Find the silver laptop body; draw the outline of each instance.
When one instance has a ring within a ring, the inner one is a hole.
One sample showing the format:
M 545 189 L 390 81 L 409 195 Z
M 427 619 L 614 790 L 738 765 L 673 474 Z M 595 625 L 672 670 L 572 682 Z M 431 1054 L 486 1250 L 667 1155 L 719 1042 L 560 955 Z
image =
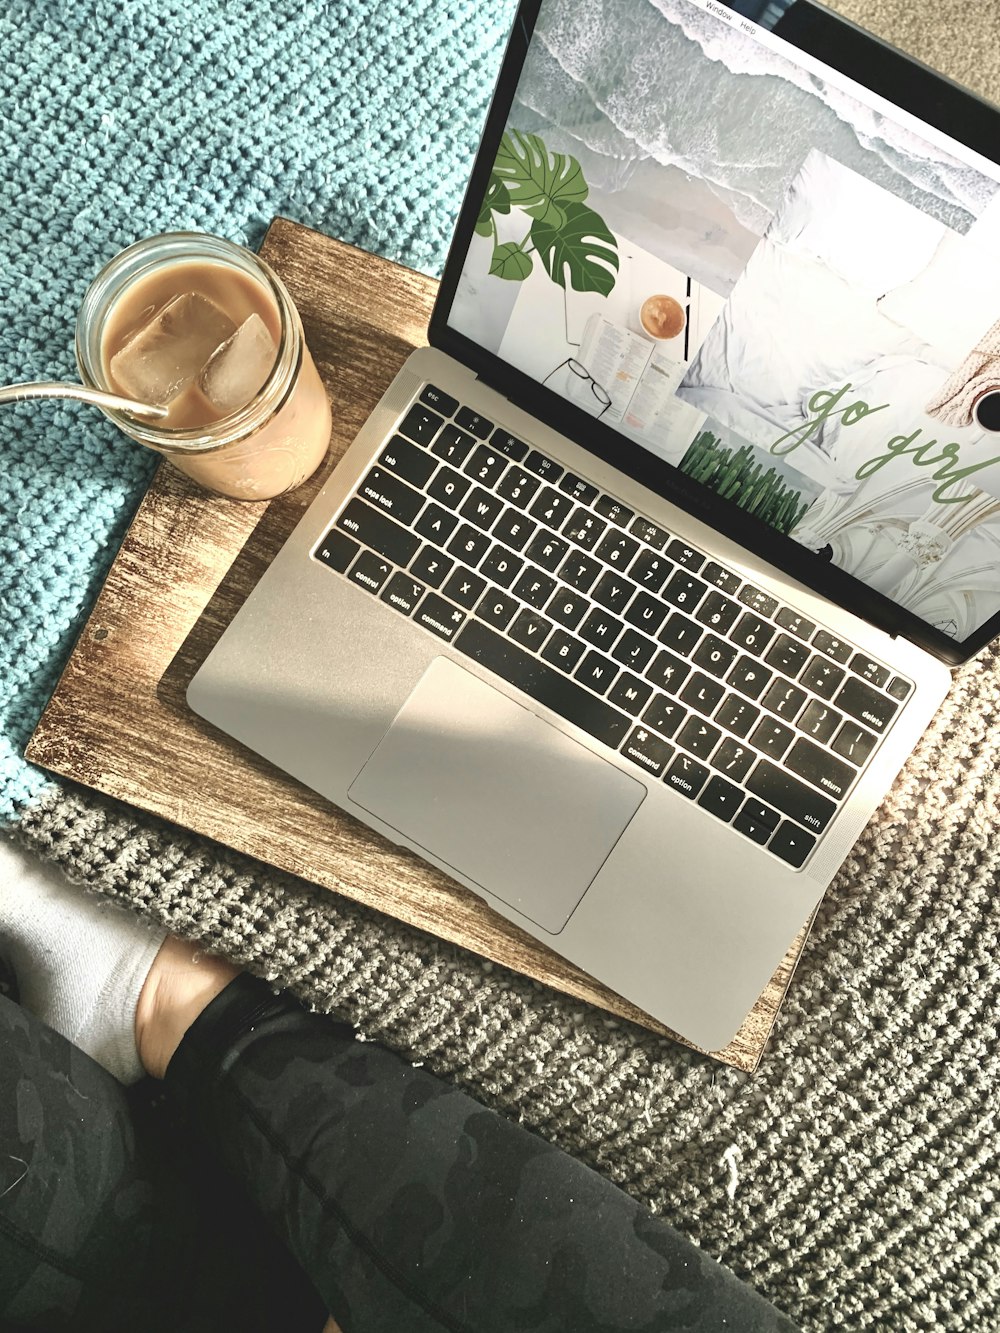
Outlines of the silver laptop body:
M 713 496 L 698 509 L 679 485 L 623 466 L 598 417 L 549 394 L 519 407 L 524 375 L 503 382 L 437 346 L 415 351 L 187 690 L 193 710 L 377 831 L 441 868 L 512 921 L 697 1045 L 715 1051 L 733 1037 L 929 723 L 969 642 L 949 653 L 933 630 L 910 638 L 876 614 L 859 614 L 823 591 L 819 558 L 802 546 L 800 558 L 728 536 L 726 504 Z M 534 21 L 556 42 L 562 5 L 546 0 L 523 7 L 452 252 L 442 296 L 454 298 Z M 717 17 L 693 0 L 663 0 L 663 23 L 714 22 L 723 35 L 745 19 Z M 570 516 L 544 509 L 553 494 L 574 502 Z M 698 641 L 674 642 L 671 627 L 697 626 Z M 779 33 L 753 29 L 770 53 Z M 436 534 L 431 514 L 455 518 Z M 628 0 L 606 7 L 611 26 Z M 450 311 L 436 311 L 437 343 Z

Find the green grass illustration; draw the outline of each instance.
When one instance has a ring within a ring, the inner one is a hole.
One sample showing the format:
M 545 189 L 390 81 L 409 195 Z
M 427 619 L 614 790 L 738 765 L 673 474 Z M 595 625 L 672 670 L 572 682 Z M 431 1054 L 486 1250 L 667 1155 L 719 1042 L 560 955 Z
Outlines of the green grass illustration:
M 723 447 L 720 439 L 709 431 L 702 431 L 694 440 L 680 462 L 680 470 L 693 479 L 783 533 L 788 534 L 801 519 L 809 507 L 809 501 L 803 499 L 801 493 L 787 486 L 783 477 L 772 467 L 765 471 L 762 464 L 755 460 L 752 446 L 744 445 L 735 450 Z

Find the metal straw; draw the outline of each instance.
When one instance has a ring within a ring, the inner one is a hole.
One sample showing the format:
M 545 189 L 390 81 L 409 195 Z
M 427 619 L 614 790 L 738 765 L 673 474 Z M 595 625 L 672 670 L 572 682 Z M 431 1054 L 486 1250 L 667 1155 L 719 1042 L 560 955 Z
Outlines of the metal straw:
M 111 393 L 68 382 L 34 382 L 0 387 L 0 405 L 40 398 L 55 398 L 79 400 L 101 407 L 127 412 L 134 415 L 161 419 L 167 415 L 167 408 L 142 403 Z

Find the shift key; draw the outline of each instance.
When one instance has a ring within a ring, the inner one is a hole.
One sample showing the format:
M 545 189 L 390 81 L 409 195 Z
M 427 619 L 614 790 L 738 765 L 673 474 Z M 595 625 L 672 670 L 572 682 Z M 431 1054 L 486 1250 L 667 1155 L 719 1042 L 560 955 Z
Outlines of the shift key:
M 801 825 L 817 833 L 825 830 L 837 809 L 836 804 L 765 759 L 761 759 L 746 781 L 747 790 L 769 805 L 779 810 Z
M 352 499 L 337 520 L 336 526 L 379 553 L 396 565 L 407 566 L 415 554 L 421 543 L 417 535 L 399 526 L 396 522 L 357 499 Z

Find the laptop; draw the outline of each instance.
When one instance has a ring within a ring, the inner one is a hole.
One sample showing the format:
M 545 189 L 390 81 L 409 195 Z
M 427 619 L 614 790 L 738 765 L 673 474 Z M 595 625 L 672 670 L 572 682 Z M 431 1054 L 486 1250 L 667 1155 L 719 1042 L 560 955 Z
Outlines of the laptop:
M 415 351 L 188 688 L 195 712 L 383 835 L 441 868 L 501 914 L 699 1047 L 717 1051 L 734 1036 L 933 717 L 958 666 L 1000 632 L 1000 113 L 809 0 L 525 0 L 518 10 L 423 349 Z

